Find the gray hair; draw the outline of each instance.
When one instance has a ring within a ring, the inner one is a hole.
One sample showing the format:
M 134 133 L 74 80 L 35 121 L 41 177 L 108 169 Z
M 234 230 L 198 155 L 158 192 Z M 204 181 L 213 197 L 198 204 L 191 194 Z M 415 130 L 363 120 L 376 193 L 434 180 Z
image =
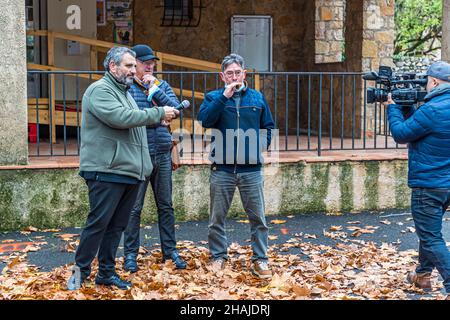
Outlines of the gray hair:
M 118 65 L 122 62 L 123 56 L 128 53 L 134 57 L 136 57 L 136 53 L 130 49 L 126 47 L 116 46 L 117 47 L 112 47 L 108 52 L 104 60 L 103 65 L 105 70 L 109 72 L 109 65 L 112 60 L 115 64 Z
M 244 58 L 238 54 L 232 53 L 224 58 L 222 62 L 221 67 L 222 72 L 230 65 L 234 63 L 238 64 L 239 65 L 240 65 L 244 70 L 245 66 Z

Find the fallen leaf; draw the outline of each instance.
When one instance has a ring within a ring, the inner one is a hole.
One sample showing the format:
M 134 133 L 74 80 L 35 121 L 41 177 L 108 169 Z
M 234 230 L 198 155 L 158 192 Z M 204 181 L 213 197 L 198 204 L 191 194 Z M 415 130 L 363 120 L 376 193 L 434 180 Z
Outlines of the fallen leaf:
M 383 220 L 379 222 L 386 225 L 390 225 L 391 223 L 391 222 L 387 220 Z
M 285 235 L 289 234 L 289 230 L 285 228 L 281 228 L 280 230 L 283 235 Z
M 280 220 L 274 219 L 276 220 L 271 220 L 270 223 L 275 224 L 282 224 L 286 223 L 286 220 Z
M 61 239 L 64 241 L 72 241 L 72 238 L 80 236 L 80 234 L 59 234 L 55 236 L 62 238 Z
M 408 231 L 411 233 L 415 233 L 416 231 L 417 230 L 413 227 L 408 227 L 407 230 Z
M 295 293 L 297 297 L 309 297 L 311 294 L 311 292 L 307 287 L 301 286 L 294 284 L 292 287 L 293 292 Z
M 274 235 L 269 235 L 268 238 L 270 240 L 277 240 L 278 238 L 278 236 Z
M 37 228 L 30 226 L 27 227 L 21 231 L 28 232 L 37 232 L 38 230 Z
M 329 230 L 332 231 L 338 231 L 342 230 L 342 226 L 331 226 Z

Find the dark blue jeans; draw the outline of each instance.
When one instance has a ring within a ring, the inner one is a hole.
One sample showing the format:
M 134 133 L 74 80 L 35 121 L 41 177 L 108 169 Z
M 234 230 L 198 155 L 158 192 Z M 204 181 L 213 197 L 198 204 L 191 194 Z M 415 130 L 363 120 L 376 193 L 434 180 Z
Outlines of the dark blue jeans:
M 175 228 L 175 219 L 172 201 L 172 181 L 171 152 L 161 154 L 151 155 L 153 170 L 151 176 L 145 181 L 139 184 L 139 194 L 131 212 L 129 223 L 124 233 L 124 252 L 125 256 L 132 256 L 136 258 L 138 254 L 140 243 L 140 228 L 141 214 L 149 182 L 151 185 L 158 212 L 158 221 L 161 245 L 162 253 L 164 258 L 170 258 L 171 253 L 176 249 Z
M 435 267 L 443 278 L 445 291 L 450 294 L 450 254 L 442 235 L 442 223 L 444 214 L 450 203 L 450 189 L 445 189 L 413 188 L 411 199 L 411 208 L 417 234 L 419 238 L 419 265 L 416 269 L 416 273 L 430 273 Z
M 91 271 L 91 264 L 98 251 L 99 270 L 98 274 L 102 277 L 111 277 L 115 272 L 115 258 L 121 236 L 127 225 L 131 210 L 136 200 L 138 189 L 138 184 L 111 183 L 92 180 L 87 181 L 89 192 L 90 211 L 87 218 L 86 225 L 82 231 L 80 238 L 80 242 L 75 255 L 75 259 L 76 265 L 80 268 L 83 278 L 87 278 Z

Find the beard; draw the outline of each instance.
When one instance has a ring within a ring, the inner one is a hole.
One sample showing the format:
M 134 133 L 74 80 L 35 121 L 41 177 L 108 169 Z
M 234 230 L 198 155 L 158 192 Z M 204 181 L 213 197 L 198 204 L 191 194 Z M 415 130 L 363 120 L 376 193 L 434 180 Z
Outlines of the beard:
M 130 86 L 133 82 L 133 76 L 121 75 L 117 77 L 117 80 L 118 82 L 127 86 Z

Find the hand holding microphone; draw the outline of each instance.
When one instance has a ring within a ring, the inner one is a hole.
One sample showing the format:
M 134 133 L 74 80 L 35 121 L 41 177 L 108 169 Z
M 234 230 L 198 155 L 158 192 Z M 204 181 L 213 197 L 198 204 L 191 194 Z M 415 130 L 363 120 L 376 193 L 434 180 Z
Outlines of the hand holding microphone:
M 190 107 L 190 102 L 187 100 L 183 100 L 178 106 L 174 107 L 164 106 L 165 116 L 164 121 L 169 122 L 173 119 L 177 118 L 181 111 L 189 107 Z

